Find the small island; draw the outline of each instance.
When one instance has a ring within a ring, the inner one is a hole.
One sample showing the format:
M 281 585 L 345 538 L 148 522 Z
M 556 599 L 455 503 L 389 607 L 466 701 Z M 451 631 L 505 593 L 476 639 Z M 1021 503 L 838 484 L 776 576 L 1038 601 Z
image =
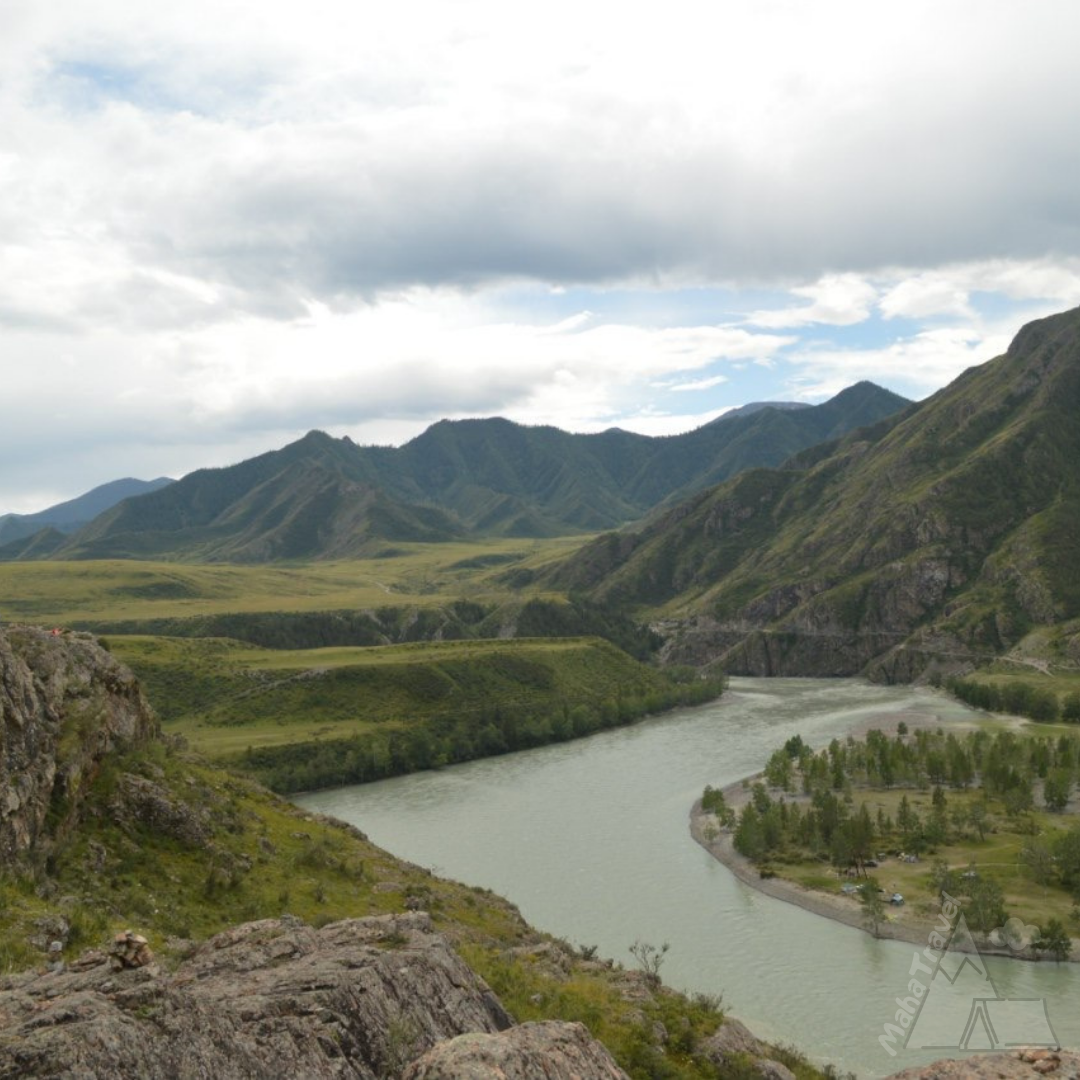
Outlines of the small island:
M 1074 811 L 1080 739 L 1068 730 L 984 726 L 961 732 L 928 727 L 913 731 L 901 720 L 892 733 L 874 729 L 814 752 L 797 734 L 771 755 L 762 774 L 722 789 L 707 787 L 691 814 L 692 836 L 748 885 L 817 913 L 882 936 L 924 944 L 945 894 L 958 900 L 980 951 L 1030 959 L 1067 960 L 1074 953 L 1070 932 L 1080 924 L 1080 820 Z

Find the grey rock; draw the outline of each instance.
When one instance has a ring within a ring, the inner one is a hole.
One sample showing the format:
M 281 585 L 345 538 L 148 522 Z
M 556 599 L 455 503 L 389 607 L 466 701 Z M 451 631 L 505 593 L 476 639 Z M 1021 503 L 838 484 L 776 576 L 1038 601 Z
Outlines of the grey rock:
M 167 789 L 145 778 L 125 773 L 118 779 L 116 793 L 109 807 L 117 820 L 130 830 L 139 824 L 159 834 L 173 838 L 190 847 L 204 846 L 210 839 L 212 834 L 205 809 L 192 807 L 174 798 Z
M 783 1064 L 769 1059 L 763 1059 L 755 1062 L 755 1068 L 763 1080 L 797 1080 L 794 1073 Z
M 0 979 L 0 1079 L 77 1076 L 84 1080 L 124 1077 L 157 1080 L 197 1077 L 374 1078 L 388 1074 L 437 1043 L 466 1032 L 497 1033 L 513 1021 L 490 990 L 432 930 L 428 916 L 423 913 L 347 920 L 317 930 L 294 921 L 268 920 L 238 926 L 209 940 L 171 974 L 154 965 L 113 972 L 103 954 L 91 954 L 59 973 L 27 973 Z
M 45 852 L 55 836 L 66 834 L 78 820 L 84 791 L 107 755 L 145 743 L 157 733 L 158 724 L 133 674 L 86 634 L 52 634 L 34 627 L 9 626 L 0 629 L 0 864 L 7 864 L 23 855 Z M 54 832 L 45 828 L 51 807 Z
M 795 1080 L 794 1075 L 786 1066 L 769 1058 L 770 1048 L 754 1036 L 743 1023 L 728 1016 L 717 1030 L 700 1047 L 700 1053 L 721 1070 L 747 1066 L 752 1069 L 764 1080 Z
M 731 1059 L 737 1056 L 759 1057 L 767 1053 L 765 1045 L 752 1034 L 745 1024 L 731 1017 L 727 1017 L 714 1034 L 704 1041 L 701 1047 L 701 1053 L 716 1065 L 723 1067 Z
M 465 1034 L 437 1045 L 411 1064 L 402 1075 L 402 1080 L 628 1080 L 627 1074 L 615 1063 L 606 1049 L 590 1035 L 583 1024 L 551 1021 L 522 1024 L 500 1034 Z
M 969 1055 L 959 1059 L 944 1059 L 929 1065 L 913 1067 L 891 1075 L 889 1080 L 1033 1080 L 1040 1076 L 1049 1076 L 1059 1080 L 1076 1080 L 1080 1075 L 1080 1053 L 1042 1049 L 1029 1049 L 1002 1053 Z

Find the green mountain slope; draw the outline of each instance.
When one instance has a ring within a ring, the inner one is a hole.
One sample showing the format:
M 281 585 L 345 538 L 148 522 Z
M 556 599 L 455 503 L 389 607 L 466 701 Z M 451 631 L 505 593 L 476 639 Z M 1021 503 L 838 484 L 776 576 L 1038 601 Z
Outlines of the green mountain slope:
M 797 451 L 888 416 L 909 404 L 905 399 L 870 383 L 859 383 L 821 405 L 795 409 L 765 404 L 720 419 L 683 435 L 655 438 L 614 429 L 598 434 L 571 434 L 552 427 L 525 427 L 501 419 L 440 422 L 401 449 L 393 478 L 381 474 L 388 487 L 404 497 L 433 502 L 457 513 L 465 522 L 485 530 L 515 535 L 558 534 L 570 527 L 589 532 L 612 527 L 639 518 L 666 500 L 677 499 L 753 466 L 777 465 Z
M 440 541 L 460 535 L 461 527 L 444 512 L 435 508 L 408 505 L 386 494 L 371 481 L 368 460 L 351 442 L 313 432 L 297 443 L 228 468 L 200 470 L 161 490 L 119 504 L 73 536 L 54 553 L 60 558 L 153 557 L 182 557 L 221 561 L 252 562 L 288 559 L 341 558 L 362 554 L 372 541 Z
M 287 447 L 228 467 L 198 471 L 169 486 L 115 505 L 65 541 L 50 537 L 0 548 L 0 558 L 159 558 L 248 562 L 357 556 L 381 541 L 438 541 L 468 535 L 538 538 L 599 531 L 639 519 L 656 507 L 755 465 L 777 464 L 796 451 L 898 411 L 907 401 L 870 383 L 860 383 L 818 407 L 757 404 L 684 435 L 656 439 L 615 429 L 597 434 L 571 434 L 552 427 L 525 427 L 500 418 L 438 423 L 401 448 L 365 447 L 315 431 Z
M 1080 616 L 1080 552 L 1075 541 L 1080 522 L 1080 310 L 1025 326 L 1004 356 L 966 372 L 946 389 L 893 419 L 792 458 L 782 470 L 753 470 L 688 500 L 635 533 L 600 538 L 556 572 L 553 584 L 590 590 L 594 598 L 656 609 L 679 620 L 670 653 L 683 658 L 723 658 L 733 672 L 843 674 L 873 667 L 890 677 L 910 677 L 931 661 L 991 656 L 1011 646 L 1032 627 Z

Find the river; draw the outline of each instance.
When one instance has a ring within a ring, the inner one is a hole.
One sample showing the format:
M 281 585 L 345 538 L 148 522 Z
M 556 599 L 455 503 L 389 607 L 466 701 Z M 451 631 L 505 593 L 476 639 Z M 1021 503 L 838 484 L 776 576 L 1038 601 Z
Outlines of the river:
M 670 946 L 661 975 L 667 984 L 684 990 L 723 994 L 724 1007 L 763 1037 L 794 1045 L 815 1058 L 861 1077 L 882 1076 L 951 1052 L 902 1049 L 891 1058 L 877 1040 L 908 990 L 914 946 L 887 942 L 763 895 L 739 882 L 689 838 L 688 811 L 707 783 L 720 787 L 761 769 L 771 751 L 796 732 L 814 747 L 874 722 L 937 719 L 944 725 L 971 721 L 967 707 L 931 690 L 873 685 L 857 680 L 735 679 L 721 700 L 580 740 L 366 785 L 309 794 L 295 800 L 303 806 L 350 821 L 392 853 L 467 884 L 488 887 L 516 903 L 531 924 L 633 966 L 627 947 L 637 940 Z M 997 997 L 1045 1001 L 1053 1031 L 1064 1045 L 1080 1046 L 1080 1017 L 1069 1001 L 1078 965 L 985 959 Z

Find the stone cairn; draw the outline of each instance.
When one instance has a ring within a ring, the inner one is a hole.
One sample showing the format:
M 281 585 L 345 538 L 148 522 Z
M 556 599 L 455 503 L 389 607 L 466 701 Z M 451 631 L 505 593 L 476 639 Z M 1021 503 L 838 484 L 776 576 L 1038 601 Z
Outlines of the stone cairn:
M 143 967 L 153 961 L 153 954 L 149 947 L 147 939 L 129 929 L 116 935 L 109 951 L 110 959 L 114 970 L 118 970 Z

